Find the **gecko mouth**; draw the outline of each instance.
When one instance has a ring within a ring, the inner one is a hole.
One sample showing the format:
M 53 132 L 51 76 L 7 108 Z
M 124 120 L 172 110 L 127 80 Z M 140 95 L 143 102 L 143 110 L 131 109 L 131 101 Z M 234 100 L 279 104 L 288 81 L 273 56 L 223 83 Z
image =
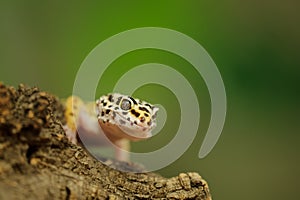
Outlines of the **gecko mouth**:
M 132 137 L 135 138 L 144 139 L 148 138 L 152 136 L 151 132 L 151 128 L 152 130 L 153 126 L 147 126 L 135 123 L 130 120 L 126 119 L 124 116 L 117 114 L 117 115 L 119 119 L 115 121 L 115 123 L 119 128 L 123 132 L 127 135 Z
M 150 126 L 141 124 L 141 123 L 136 122 L 138 121 L 134 121 L 134 122 L 123 116 L 119 114 L 117 114 L 121 119 L 119 121 L 119 125 L 122 126 L 127 126 L 129 124 L 128 128 L 129 127 L 138 127 L 144 131 L 150 129 Z

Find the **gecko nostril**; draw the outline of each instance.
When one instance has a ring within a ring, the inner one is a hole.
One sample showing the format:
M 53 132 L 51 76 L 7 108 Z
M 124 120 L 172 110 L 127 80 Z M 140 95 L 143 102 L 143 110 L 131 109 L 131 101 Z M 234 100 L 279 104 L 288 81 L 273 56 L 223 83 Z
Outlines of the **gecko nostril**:
M 145 120 L 145 118 L 144 117 L 140 117 L 140 122 L 142 122 L 142 124 Z

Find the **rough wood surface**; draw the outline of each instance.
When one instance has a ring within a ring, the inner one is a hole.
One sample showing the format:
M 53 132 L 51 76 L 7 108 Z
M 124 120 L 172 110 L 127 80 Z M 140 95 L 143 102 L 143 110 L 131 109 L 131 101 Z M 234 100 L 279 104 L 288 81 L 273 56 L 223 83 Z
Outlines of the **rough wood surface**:
M 207 200 L 211 199 L 207 183 L 201 177 L 198 173 L 181 173 L 177 176 L 172 178 L 166 178 L 154 173 L 141 173 L 121 172 L 101 163 L 89 155 L 82 147 L 71 144 L 67 139 L 61 125 L 64 123 L 63 114 L 64 107 L 56 97 L 45 92 L 41 91 L 37 88 L 31 88 L 20 85 L 18 89 L 12 87 L 8 87 L 0 82 L 0 199 L 121 199 L 194 199 Z M 130 163 L 117 162 L 112 160 L 107 160 L 110 164 L 115 166 L 136 169 L 137 165 Z

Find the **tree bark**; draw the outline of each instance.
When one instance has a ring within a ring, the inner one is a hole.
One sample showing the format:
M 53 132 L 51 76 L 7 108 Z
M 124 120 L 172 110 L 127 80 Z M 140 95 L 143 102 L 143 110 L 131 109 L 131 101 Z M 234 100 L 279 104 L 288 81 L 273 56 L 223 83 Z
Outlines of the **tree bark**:
M 107 166 L 90 156 L 82 147 L 74 145 L 67 140 L 62 126 L 65 122 L 63 117 L 64 107 L 60 102 L 58 98 L 48 93 L 41 91 L 37 88 L 31 88 L 20 85 L 18 89 L 13 88 L 0 83 L 0 199 L 194 199 L 207 200 L 211 199 L 208 186 L 198 173 L 191 172 L 185 173 L 181 173 L 177 176 L 172 178 L 166 178 L 154 173 L 142 173 L 124 172 L 113 169 L 110 165 L 115 167 L 136 170 L 137 165 L 133 163 L 119 162 L 112 160 L 107 160 Z

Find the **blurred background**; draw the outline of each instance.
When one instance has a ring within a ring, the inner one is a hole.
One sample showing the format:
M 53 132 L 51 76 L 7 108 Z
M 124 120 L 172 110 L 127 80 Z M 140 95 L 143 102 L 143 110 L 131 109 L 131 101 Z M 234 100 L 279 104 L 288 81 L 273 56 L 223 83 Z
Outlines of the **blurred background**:
M 217 144 L 211 153 L 203 159 L 198 159 L 198 152 L 208 126 L 210 117 L 210 101 L 208 91 L 200 75 L 196 74 L 188 63 L 178 56 L 167 52 L 149 49 L 129 53 L 116 60 L 106 71 L 98 86 L 97 95 L 111 92 L 113 85 L 123 73 L 137 65 L 150 62 L 162 63 L 174 67 L 187 78 L 195 90 L 200 103 L 201 115 L 200 129 L 192 145 L 176 162 L 157 172 L 169 178 L 185 171 L 197 171 L 208 181 L 214 199 L 226 200 L 237 199 L 249 200 L 254 199 L 300 199 L 299 187 L 300 169 L 300 122 L 300 89 L 299 85 L 300 73 L 300 50 L 299 2 L 294 0 L 280 1 L 276 0 L 256 1 L 192 1 L 135 1 L 84 3 L 49 1 L 14 1 L 0 2 L 0 80 L 6 84 L 16 86 L 20 83 L 35 86 L 64 98 L 72 93 L 74 79 L 81 64 L 90 51 L 102 41 L 120 32 L 134 28 L 151 26 L 169 28 L 184 33 L 199 42 L 211 56 L 217 65 L 222 76 L 226 88 L 228 104 L 227 117 L 223 132 Z M 172 91 L 158 85 L 145 85 L 137 90 L 134 95 L 151 102 L 163 104 L 168 112 L 168 118 L 165 126 L 159 135 L 148 141 L 133 144 L 133 150 L 137 152 L 145 152 L 160 148 L 169 142 L 177 131 L 180 114 L 179 105 Z

